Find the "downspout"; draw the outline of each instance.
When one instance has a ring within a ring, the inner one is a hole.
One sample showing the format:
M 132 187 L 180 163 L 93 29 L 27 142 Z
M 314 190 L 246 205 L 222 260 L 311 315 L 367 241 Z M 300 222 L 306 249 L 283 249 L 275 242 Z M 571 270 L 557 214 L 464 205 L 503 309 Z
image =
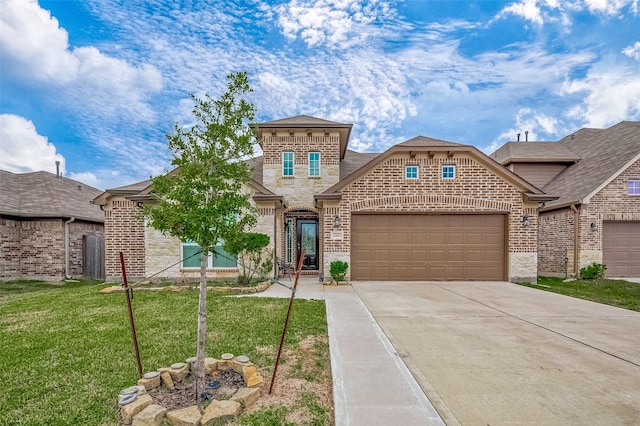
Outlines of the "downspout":
M 572 203 L 571 208 L 574 212 L 574 277 L 578 279 L 579 271 L 579 213 L 579 209 Z
M 274 239 L 273 237 L 274 243 L 273 257 L 274 273 L 274 279 L 277 280 L 279 272 L 278 269 L 277 255 L 278 251 L 278 237 L 277 233 L 278 225 L 278 213 L 281 208 L 277 206 L 274 210 L 274 222 L 273 231 Z
M 72 278 L 69 273 L 69 225 L 76 221 L 75 217 L 71 217 L 68 221 L 65 222 L 64 234 L 65 256 L 65 279 L 70 279 Z

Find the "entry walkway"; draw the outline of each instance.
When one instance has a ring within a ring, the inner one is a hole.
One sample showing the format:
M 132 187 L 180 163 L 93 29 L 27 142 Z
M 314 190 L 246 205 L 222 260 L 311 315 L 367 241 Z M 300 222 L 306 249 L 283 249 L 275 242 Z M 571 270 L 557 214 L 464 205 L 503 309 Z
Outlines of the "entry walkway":
M 380 328 L 351 286 L 324 286 L 315 278 L 301 278 L 295 298 L 325 300 L 330 346 L 336 426 L 355 425 L 444 425 L 443 421 Z M 290 297 L 290 289 L 277 285 L 272 285 L 267 291 L 254 295 L 258 297 Z M 283 283 L 293 286 L 293 281 L 284 278 Z

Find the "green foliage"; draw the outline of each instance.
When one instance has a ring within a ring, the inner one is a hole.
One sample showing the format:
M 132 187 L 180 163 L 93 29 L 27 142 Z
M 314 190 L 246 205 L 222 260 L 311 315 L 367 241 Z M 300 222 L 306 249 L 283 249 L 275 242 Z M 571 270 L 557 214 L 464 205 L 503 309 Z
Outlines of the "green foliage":
M 241 272 L 237 282 L 242 285 L 249 285 L 255 277 L 261 275 L 265 275 L 273 269 L 273 254 L 271 250 L 267 249 L 270 239 L 268 235 L 259 233 L 246 233 L 234 235 L 226 241 L 224 248 L 230 253 L 238 256 Z
M 27 293 L 4 295 L 0 300 L 0 362 L 3 367 L 0 397 L 0 425 L 119 425 L 117 398 L 119 390 L 135 384 L 138 378 L 125 299 L 122 293 L 106 294 L 98 293 L 103 286 L 75 283 Z M 224 297 L 211 293 L 207 307 L 212 328 L 207 334 L 208 355 L 214 357 L 226 352 L 248 355 L 266 377 L 270 377 L 269 368 L 273 365 L 289 301 L 285 299 Z M 153 371 L 192 356 L 197 336 L 193 325 L 193 316 L 175 313 L 195 312 L 198 305 L 198 291 L 170 292 L 138 292 L 134 290 L 133 309 L 144 372 Z M 296 347 L 310 335 L 327 336 L 325 302 L 296 299 L 285 344 L 287 348 Z M 265 424 L 269 423 L 245 421 L 243 416 L 238 420 L 243 424 Z M 328 349 L 321 355 L 328 360 Z M 282 408 L 272 408 L 279 413 Z
M 336 260 L 330 263 L 330 274 L 333 279 L 338 282 L 344 281 L 348 267 L 348 263 L 344 261 Z
M 604 273 L 607 268 L 606 265 L 594 262 L 592 264 L 580 269 L 580 277 L 583 279 L 599 279 L 604 277 Z
M 592 280 L 581 279 L 575 280 L 566 280 L 562 278 L 550 277 L 538 277 L 538 284 L 521 284 L 523 285 L 591 301 L 636 311 L 640 311 L 640 283 L 636 283 L 623 280 L 613 280 L 604 278 Z
M 252 155 L 255 137 L 250 125 L 255 115 L 255 108 L 242 97 L 251 92 L 246 71 L 228 75 L 228 89 L 217 100 L 206 94 L 203 99 L 190 95 L 195 104 L 192 112 L 198 122 L 186 130 L 176 122 L 173 132 L 167 135 L 168 145 L 172 153 L 172 164 L 176 168 L 152 179 L 153 189 L 152 196 L 155 202 L 144 206 L 143 214 L 152 227 L 185 241 L 190 240 L 198 244 L 207 254 L 220 241 L 244 232 L 256 224 L 256 212 L 250 201 L 251 194 L 243 188 L 251 180 L 252 170 L 244 160 Z

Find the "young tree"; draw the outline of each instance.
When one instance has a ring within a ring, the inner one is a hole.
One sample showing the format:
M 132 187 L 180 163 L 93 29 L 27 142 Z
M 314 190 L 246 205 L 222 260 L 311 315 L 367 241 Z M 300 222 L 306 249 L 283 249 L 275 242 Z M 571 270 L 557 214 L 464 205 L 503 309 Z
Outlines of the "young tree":
M 246 71 L 227 75 L 227 89 L 217 100 L 206 94 L 203 99 L 190 95 L 195 104 L 193 113 L 197 123 L 188 128 L 175 124 L 173 132 L 167 135 L 168 145 L 172 153 L 172 164 L 176 169 L 152 179 L 154 202 L 144 207 L 143 214 L 152 227 L 184 241 L 190 240 L 201 246 L 197 347 L 195 377 L 197 403 L 200 402 L 205 383 L 206 297 L 206 271 L 209 254 L 226 239 L 236 238 L 257 224 L 256 212 L 250 201 L 250 194 L 245 188 L 253 172 L 244 160 L 253 153 L 254 134 L 250 126 L 255 116 L 255 107 L 243 98 L 250 90 Z

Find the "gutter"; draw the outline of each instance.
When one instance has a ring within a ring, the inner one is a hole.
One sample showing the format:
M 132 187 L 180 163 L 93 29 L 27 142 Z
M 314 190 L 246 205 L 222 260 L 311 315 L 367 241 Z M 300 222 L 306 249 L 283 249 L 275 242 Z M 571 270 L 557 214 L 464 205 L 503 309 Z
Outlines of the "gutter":
M 64 234 L 65 256 L 65 279 L 70 279 L 72 278 L 69 273 L 69 224 L 73 223 L 76 219 L 75 217 L 71 217 L 68 221 L 65 222 Z

